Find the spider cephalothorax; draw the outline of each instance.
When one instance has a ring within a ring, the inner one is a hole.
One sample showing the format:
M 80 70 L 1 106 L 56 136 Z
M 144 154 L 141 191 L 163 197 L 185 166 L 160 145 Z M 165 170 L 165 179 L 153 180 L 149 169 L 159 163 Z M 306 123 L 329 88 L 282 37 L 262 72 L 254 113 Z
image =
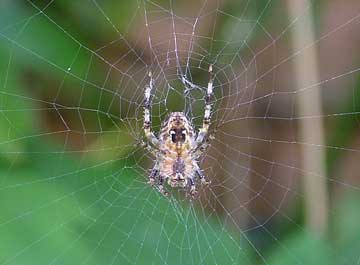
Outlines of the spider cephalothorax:
M 209 184 L 198 165 L 198 159 L 207 143 L 207 138 L 210 121 L 211 107 L 211 96 L 213 93 L 213 83 L 212 66 L 210 65 L 209 70 L 210 76 L 205 101 L 206 102 L 202 128 L 196 133 L 192 124 L 183 112 L 172 112 L 162 124 L 158 138 L 151 130 L 151 120 L 150 113 L 153 84 L 152 74 L 149 72 L 150 81 L 145 90 L 144 125 L 144 132 L 150 144 L 149 148 L 152 150 L 156 157 L 155 165 L 149 177 L 149 183 L 156 186 L 162 194 L 167 195 L 163 185 L 165 181 L 172 187 L 189 188 L 189 193 L 194 198 L 197 194 L 195 177 L 198 176 L 202 184 Z

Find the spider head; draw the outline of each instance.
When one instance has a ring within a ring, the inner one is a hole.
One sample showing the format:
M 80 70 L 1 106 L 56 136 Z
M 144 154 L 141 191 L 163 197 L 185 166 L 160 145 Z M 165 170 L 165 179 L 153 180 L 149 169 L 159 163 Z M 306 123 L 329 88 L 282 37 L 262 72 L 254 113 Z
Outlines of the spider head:
M 174 144 L 182 144 L 189 141 L 189 135 L 191 138 L 192 132 L 192 128 L 189 121 L 183 112 L 172 112 L 167 120 L 166 128 L 167 128 L 170 141 Z

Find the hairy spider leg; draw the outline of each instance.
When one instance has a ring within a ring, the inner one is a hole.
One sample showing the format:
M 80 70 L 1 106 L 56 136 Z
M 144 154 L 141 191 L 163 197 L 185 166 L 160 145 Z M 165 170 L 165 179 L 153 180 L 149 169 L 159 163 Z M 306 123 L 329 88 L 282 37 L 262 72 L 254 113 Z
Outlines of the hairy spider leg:
M 155 180 L 159 173 L 158 163 L 157 162 L 151 171 L 150 175 L 149 176 L 149 181 L 147 182 L 151 185 L 154 185 L 155 184 Z
M 158 147 L 159 145 L 159 141 L 151 129 L 151 112 L 152 94 L 151 94 L 153 90 L 153 80 L 152 73 L 150 70 L 148 73 L 149 81 L 149 83 L 145 86 L 144 101 L 144 122 L 143 126 L 145 135 L 148 140 L 153 146 Z
M 195 182 L 193 178 L 194 177 L 189 177 L 190 188 L 190 192 L 189 193 L 192 198 L 194 198 L 198 195 L 198 191 L 196 189 Z
M 203 185 L 209 185 L 210 183 L 210 181 L 206 179 L 206 178 L 201 169 L 197 166 L 196 167 L 195 171 L 198 176 L 200 180 Z
M 152 170 L 150 176 L 149 174 L 149 179 L 148 184 L 151 184 L 149 185 L 153 186 L 155 185 L 159 192 L 164 195 L 167 196 L 170 194 L 164 189 L 163 184 L 165 180 L 165 179 L 163 176 L 159 175 L 160 171 L 159 172 L 159 167 L 158 163 L 156 163 Z M 159 177 L 159 182 L 157 186 L 156 184 L 156 178 Z
M 163 186 L 164 181 L 166 180 L 164 176 L 160 175 L 159 180 L 159 185 L 157 187 L 160 193 L 164 195 L 164 196 L 168 196 L 170 194 L 167 191 L 166 192 Z
M 196 141 L 197 145 L 201 145 L 207 137 L 208 132 L 210 123 L 211 113 L 211 103 L 213 92 L 213 83 L 214 79 L 213 72 L 213 68 L 212 63 L 209 67 L 209 80 L 206 93 L 205 100 L 205 106 L 204 111 L 203 124 L 199 131 Z

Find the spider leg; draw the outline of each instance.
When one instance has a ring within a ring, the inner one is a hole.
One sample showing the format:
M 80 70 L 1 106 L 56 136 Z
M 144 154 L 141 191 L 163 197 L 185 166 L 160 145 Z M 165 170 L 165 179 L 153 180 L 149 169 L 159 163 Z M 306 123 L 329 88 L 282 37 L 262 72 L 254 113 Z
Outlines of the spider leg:
M 207 137 L 209 127 L 210 123 L 211 111 L 211 101 L 213 93 L 213 81 L 214 81 L 212 65 L 210 65 L 209 68 L 209 80 L 207 88 L 207 92 L 205 98 L 205 106 L 204 111 L 203 124 L 199 131 L 196 141 L 196 143 L 199 147 L 202 144 Z
M 195 170 L 195 171 L 198 176 L 200 180 L 203 185 L 208 185 L 212 182 L 209 180 L 207 180 L 207 179 L 199 167 L 197 166 Z
M 149 181 L 147 183 L 151 185 L 152 187 L 155 183 L 155 178 L 159 175 L 159 171 L 157 163 L 152 170 L 150 175 L 149 176 Z
M 151 129 L 151 109 L 152 97 L 151 93 L 153 89 L 153 81 L 152 74 L 149 70 L 148 76 L 150 80 L 149 82 L 150 83 L 145 86 L 144 101 L 144 122 L 143 126 L 145 135 L 149 142 L 156 147 L 160 146 L 159 145 L 159 141 Z
M 150 153 L 156 157 L 158 155 L 158 151 L 160 151 L 155 147 L 151 145 L 148 142 L 142 141 L 141 140 L 140 144 L 142 148 L 144 148 Z
M 165 191 L 163 186 L 164 180 L 165 180 L 163 176 L 159 175 L 160 171 L 159 172 L 159 167 L 158 163 L 157 163 L 152 170 L 150 175 L 149 176 L 149 180 L 150 181 L 146 182 L 152 186 L 155 186 L 158 191 L 165 196 L 168 196 L 169 194 L 169 193 Z M 159 177 L 159 182 L 157 186 L 156 182 L 156 178 Z
M 189 194 L 193 200 L 194 199 L 197 197 L 198 194 L 198 190 L 197 192 L 195 182 L 193 178 L 194 177 L 189 177 L 189 180 L 190 188 Z
M 194 149 L 193 153 L 195 158 L 199 158 L 202 155 L 209 145 L 210 140 L 212 140 L 216 138 L 212 135 L 214 134 L 209 134 L 203 141 L 203 142 L 198 144 Z
M 164 177 L 160 175 L 159 182 L 159 186 L 158 184 L 157 188 L 161 194 L 165 195 L 163 196 L 168 196 L 169 194 L 167 191 L 166 192 L 163 186 L 163 182 L 164 184 L 165 179 Z

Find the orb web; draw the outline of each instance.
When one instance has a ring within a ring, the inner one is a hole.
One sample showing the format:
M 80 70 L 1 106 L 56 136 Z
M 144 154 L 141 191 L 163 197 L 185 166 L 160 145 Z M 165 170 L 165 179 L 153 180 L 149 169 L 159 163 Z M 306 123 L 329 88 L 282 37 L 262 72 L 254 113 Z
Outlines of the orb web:
M 352 203 L 342 203 L 346 198 L 359 196 L 356 160 L 360 150 L 356 133 L 358 125 L 358 81 L 359 63 L 355 60 L 360 7 L 355 1 L 348 7 L 338 1 L 332 3 L 305 1 L 297 6 L 291 1 L 223 1 L 217 0 L 189 1 L 78 1 L 71 3 L 60 1 L 27 1 L 23 3 L 5 2 L 1 11 L 0 40 L 0 195 L 1 199 L 0 234 L 0 264 L 29 264 L 29 260 L 36 260 L 36 264 L 282 264 L 307 264 L 312 248 L 317 250 L 316 257 L 325 264 L 333 258 L 341 264 L 356 264 L 360 259 L 356 251 L 347 244 L 360 241 L 343 227 L 356 228 L 356 215 L 345 212 Z M 200 199 L 190 201 L 183 189 L 170 189 L 170 198 L 164 197 L 146 183 L 155 158 L 143 145 L 143 103 L 148 71 L 152 72 L 154 80 L 153 100 L 151 110 L 153 130 L 159 132 L 161 123 L 171 111 L 184 111 L 197 129 L 201 127 L 210 64 L 215 72 L 209 146 L 199 162 L 211 185 L 200 189 Z M 314 34 L 302 34 L 301 30 L 312 28 Z M 324 240 L 327 236 L 339 239 L 336 243 Z

